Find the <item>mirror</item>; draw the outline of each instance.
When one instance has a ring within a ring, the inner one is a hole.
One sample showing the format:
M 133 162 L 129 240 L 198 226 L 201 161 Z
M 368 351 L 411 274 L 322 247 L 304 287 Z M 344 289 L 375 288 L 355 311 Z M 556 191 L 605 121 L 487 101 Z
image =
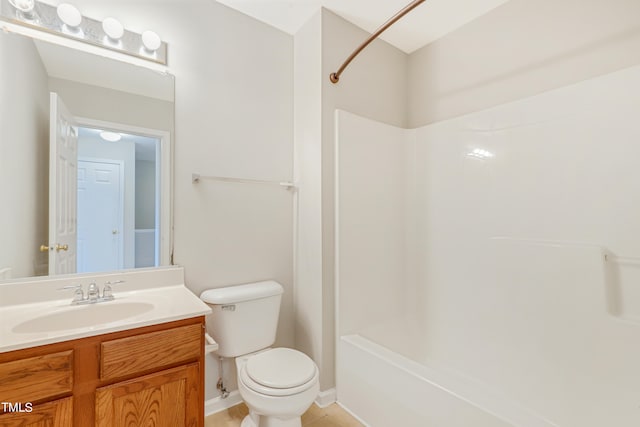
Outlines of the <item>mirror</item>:
M 0 282 L 17 278 L 67 273 L 108 271 L 169 264 L 170 242 L 170 157 L 174 126 L 174 80 L 172 76 L 122 62 L 11 33 L 1 33 L 0 41 Z M 74 154 L 50 154 L 50 141 L 57 138 L 67 145 L 71 139 L 78 139 Z M 59 165 L 71 165 L 72 171 L 60 173 Z M 57 170 L 57 178 L 51 180 L 49 175 Z M 64 108 L 69 116 L 59 115 Z M 104 190 L 108 181 L 112 190 Z

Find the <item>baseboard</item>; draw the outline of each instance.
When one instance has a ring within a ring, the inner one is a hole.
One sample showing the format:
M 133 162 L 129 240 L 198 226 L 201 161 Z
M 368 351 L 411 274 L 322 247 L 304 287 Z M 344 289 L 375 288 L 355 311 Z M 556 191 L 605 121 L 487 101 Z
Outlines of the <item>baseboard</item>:
M 319 392 L 318 396 L 315 401 L 316 405 L 321 408 L 324 408 L 336 402 L 336 388 L 332 388 L 325 391 Z
M 233 390 L 227 398 L 223 399 L 219 396 L 205 401 L 205 416 L 208 416 L 232 407 L 244 401 L 243 400 L 238 390 Z M 316 405 L 321 408 L 324 408 L 336 402 L 336 389 L 334 388 L 325 391 L 321 391 L 315 401 Z
M 232 407 L 244 401 L 243 400 L 238 390 L 234 390 L 224 399 L 219 396 L 205 401 L 205 417 L 227 409 Z
M 348 413 L 365 427 L 369 427 L 369 425 L 352 411 L 339 402 L 335 402 L 344 410 Z

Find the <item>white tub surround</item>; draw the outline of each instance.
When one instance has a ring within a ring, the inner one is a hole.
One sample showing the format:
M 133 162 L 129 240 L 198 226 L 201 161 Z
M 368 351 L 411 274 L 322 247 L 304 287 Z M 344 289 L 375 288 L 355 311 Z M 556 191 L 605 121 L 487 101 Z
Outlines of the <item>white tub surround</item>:
M 635 427 L 639 425 L 638 394 L 640 347 L 640 240 L 639 168 L 640 65 L 514 102 L 409 131 L 341 112 L 338 116 L 337 177 L 337 302 L 338 308 L 337 399 L 373 427 L 391 425 L 380 408 L 408 417 L 392 424 L 407 426 L 486 426 Z M 377 347 L 359 339 L 372 340 Z
M 452 427 L 557 427 L 504 396 L 460 375 L 414 361 L 358 335 L 342 336 L 338 345 L 341 355 L 338 365 L 339 403 L 359 418 L 365 424 L 373 427 L 392 425 L 407 427 L 441 426 Z
M 184 272 L 182 267 L 168 267 L 166 268 L 140 269 L 115 273 L 91 274 L 18 280 L 0 285 L 0 352 L 5 352 L 75 339 L 206 315 L 210 313 L 210 309 L 184 285 Z M 87 286 L 91 283 L 96 283 L 102 291 L 105 282 L 120 282 L 112 286 L 115 299 L 111 301 L 82 305 L 71 305 L 74 289 L 59 290 L 67 286 L 82 284 L 86 295 Z

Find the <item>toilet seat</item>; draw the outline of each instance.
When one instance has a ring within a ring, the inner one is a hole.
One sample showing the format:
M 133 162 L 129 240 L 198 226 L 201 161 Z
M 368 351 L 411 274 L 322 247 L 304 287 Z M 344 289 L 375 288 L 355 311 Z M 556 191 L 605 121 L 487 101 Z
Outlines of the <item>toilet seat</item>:
M 259 393 L 271 396 L 286 396 L 301 393 L 309 389 L 318 381 L 318 370 L 315 364 L 308 356 L 296 350 L 285 348 L 275 348 L 260 353 L 250 357 L 240 370 L 239 378 L 247 388 Z

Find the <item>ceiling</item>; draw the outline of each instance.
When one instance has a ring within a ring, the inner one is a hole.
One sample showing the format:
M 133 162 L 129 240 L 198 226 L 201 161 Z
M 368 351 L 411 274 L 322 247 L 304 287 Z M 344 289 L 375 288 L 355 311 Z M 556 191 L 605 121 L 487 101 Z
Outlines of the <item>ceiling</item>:
M 156 152 L 159 146 L 159 140 L 155 138 L 138 135 L 130 134 L 122 132 L 118 132 L 122 138 L 119 142 L 108 142 L 102 139 L 99 135 L 102 129 L 84 127 L 80 127 L 78 133 L 79 141 L 86 140 L 92 140 L 107 144 L 116 144 L 131 143 L 135 144 L 135 159 L 154 162 L 156 161 Z M 112 129 L 106 129 L 109 131 L 115 131 Z
M 408 4 L 411 0 L 216 0 L 219 2 L 290 34 L 295 34 L 303 25 L 320 7 L 324 7 L 371 33 Z M 477 18 L 509 0 L 427 0 L 386 31 L 380 38 L 408 53 L 412 52 Z

